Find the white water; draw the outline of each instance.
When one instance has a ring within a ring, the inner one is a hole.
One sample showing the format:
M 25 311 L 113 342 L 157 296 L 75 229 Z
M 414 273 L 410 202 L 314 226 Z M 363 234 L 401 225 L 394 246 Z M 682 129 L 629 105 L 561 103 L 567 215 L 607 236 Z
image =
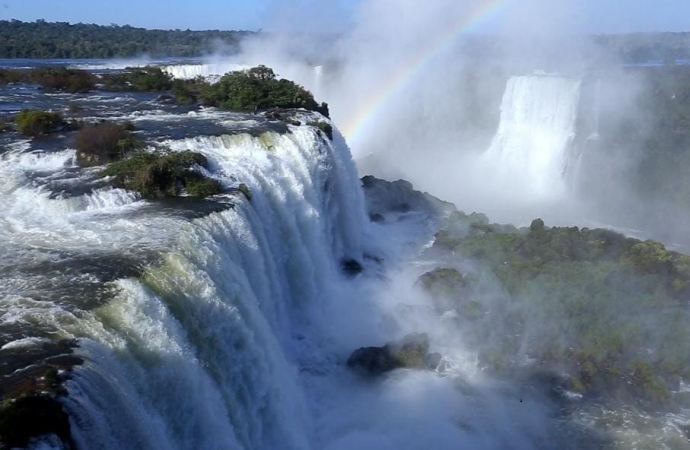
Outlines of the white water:
M 116 449 L 313 449 L 450 447 L 461 444 L 475 448 L 534 448 L 549 440 L 544 409 L 535 398 L 519 402 L 514 391 L 488 383 L 476 369 L 473 355 L 465 353 L 451 327 L 446 327 L 412 286 L 423 267 L 404 268 L 434 233 L 434 218 L 425 213 L 409 213 L 390 218 L 390 225 L 368 225 L 357 173 L 345 143 L 337 131 L 333 145 L 312 127 L 300 126 L 283 135 L 270 132 L 254 137 L 245 134 L 198 138 L 166 142 L 174 150 L 190 149 L 204 153 L 210 160 L 209 174 L 230 187 L 245 182 L 253 193 L 251 202 L 236 194 L 236 208 L 191 221 L 130 211 L 144 203 L 118 190 L 107 189 L 67 200 L 50 198 L 46 189 L 26 182 L 34 171 L 54 171 L 54 176 L 71 167 L 74 154 L 9 153 L 0 168 L 6 181 L 1 195 L 6 208 L 0 243 L 19 266 L 52 256 L 44 250 L 96 254 L 109 252 L 133 256 L 149 247 L 164 255 L 140 277 L 114 281 L 115 296 L 96 310 L 83 311 L 31 299 L 32 279 L 20 274 L 5 279 L 2 323 L 44 324 L 60 338 L 78 338 L 86 363 L 74 371 L 65 402 L 77 447 Z M 375 384 L 360 378 L 343 365 L 350 352 L 359 346 L 378 345 L 412 331 L 429 331 L 434 351 L 442 351 L 452 369 L 444 378 L 433 372 L 402 371 Z M 368 273 L 354 280 L 340 273 L 343 256 L 365 263 Z M 365 250 L 387 260 L 385 268 L 362 258 Z M 23 339 L 7 345 L 8 350 L 33 344 Z M 88 280 L 53 280 L 54 284 Z
M 535 201 L 553 200 L 561 197 L 568 191 L 564 176 L 569 162 L 571 144 L 575 136 L 575 127 L 580 95 L 580 80 L 553 76 L 514 76 L 508 82 L 502 103 L 499 128 L 489 148 L 482 158 L 483 168 L 497 188 L 509 192 L 516 198 L 528 198 Z
M 230 71 L 238 71 L 247 69 L 251 67 L 243 64 L 228 62 L 224 62 L 220 63 L 200 64 L 180 64 L 163 66 L 162 70 L 179 79 L 192 79 L 198 77 L 202 77 L 206 79 L 211 79 L 216 78 Z
M 65 200 L 50 199 L 47 192 L 24 184 L 23 176 L 38 168 L 59 170 L 70 165 L 69 152 L 62 156 L 10 155 L 5 159 L 7 178 L 15 181 L 3 191 L 3 199 L 12 206 L 4 237 L 13 242 L 34 243 L 43 247 L 102 250 L 131 243 L 140 248 L 168 241 L 162 264 L 149 269 L 142 280 L 128 279 L 117 282 L 118 295 L 105 306 L 77 318 L 67 310 L 22 299 L 22 289 L 3 301 L 13 315 L 2 317 L 7 321 L 42 321 L 59 329 L 64 337 L 79 337 L 87 363 L 75 372 L 66 406 L 72 417 L 74 437 L 80 448 L 179 448 L 309 448 L 313 430 L 298 381 L 296 361 L 308 359 L 323 342 L 328 324 L 315 322 L 347 283 L 338 266 L 343 256 L 361 261 L 365 219 L 363 199 L 354 165 L 341 137 L 332 145 L 315 128 L 294 126 L 290 134 L 266 133 L 259 137 L 241 135 L 168 142 L 172 148 L 199 150 L 211 160 L 211 175 L 230 186 L 242 181 L 253 193 L 251 204 L 238 194 L 235 208 L 193 222 L 137 216 L 84 216 L 99 205 L 106 208 L 128 205 L 133 199 L 117 190 L 104 190 L 65 205 Z
M 314 66 L 287 64 L 281 59 L 274 61 L 260 61 L 260 60 L 243 63 L 224 61 L 200 64 L 177 64 L 162 66 L 163 70 L 178 79 L 192 79 L 197 77 L 201 77 L 212 83 L 217 81 L 220 77 L 228 72 L 245 70 L 261 64 L 267 65 L 275 70 L 278 77 L 293 80 L 305 86 L 314 94 L 315 98 L 323 98 L 324 90 L 324 78 L 322 66 Z

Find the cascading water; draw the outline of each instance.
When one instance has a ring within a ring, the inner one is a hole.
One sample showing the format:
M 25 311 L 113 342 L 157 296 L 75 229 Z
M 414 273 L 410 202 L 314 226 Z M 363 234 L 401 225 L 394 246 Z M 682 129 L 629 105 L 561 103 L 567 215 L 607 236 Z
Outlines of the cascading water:
M 602 80 L 597 78 L 594 96 L 594 103 L 593 108 L 594 120 L 592 132 L 588 138 L 588 139 L 593 140 L 598 140 L 600 137 L 599 133 L 600 131 L 601 105 L 602 85 Z
M 193 79 L 197 77 L 209 78 L 218 77 L 230 71 L 236 71 L 250 68 L 250 66 L 229 62 L 227 63 L 195 64 L 179 64 L 164 66 L 161 69 L 169 74 L 174 78 L 181 79 Z
M 312 331 L 327 325 L 315 323 L 333 290 L 346 281 L 339 268 L 343 257 L 362 261 L 362 237 L 365 220 L 363 199 L 355 169 L 341 136 L 334 145 L 313 127 L 301 126 L 285 134 L 266 132 L 256 137 L 246 134 L 167 141 L 172 149 L 193 149 L 210 159 L 212 175 L 230 188 L 241 182 L 248 186 L 252 202 L 238 197 L 234 207 L 190 222 L 163 214 L 128 213 L 144 204 L 131 194 L 108 188 L 68 199 L 50 197 L 47 189 L 26 184 L 28 174 L 58 177 L 73 168 L 73 150 L 54 155 L 20 148 L 3 159 L 2 201 L 7 207 L 3 221 L 3 247 L 11 251 L 16 243 L 22 243 L 12 256 L 22 267 L 44 253 L 80 251 L 96 257 L 103 253 L 117 253 L 122 259 L 151 250 L 161 255 L 137 277 L 112 280 L 112 299 L 89 311 L 52 303 L 38 306 L 30 300 L 28 278 L 14 280 L 12 295 L 4 298 L 7 322 L 26 323 L 36 322 L 65 338 L 78 338 L 85 364 L 74 371 L 65 405 L 72 422 L 72 433 L 78 448 L 143 449 L 308 448 L 312 432 L 293 361 L 300 359 Z M 53 284 L 75 282 L 52 279 Z
M 571 145 L 574 138 L 580 95 L 580 80 L 555 76 L 514 76 L 508 81 L 501 108 L 501 117 L 499 127 L 490 147 L 482 157 L 483 169 L 498 188 L 535 200 L 548 200 L 557 199 L 565 193 L 567 188 L 564 175 L 568 169 Z

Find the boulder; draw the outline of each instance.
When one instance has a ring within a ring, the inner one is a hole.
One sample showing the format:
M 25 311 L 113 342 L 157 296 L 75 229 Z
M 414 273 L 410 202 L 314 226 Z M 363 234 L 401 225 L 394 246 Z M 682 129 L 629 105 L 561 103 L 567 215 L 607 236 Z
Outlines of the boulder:
M 363 267 L 362 267 L 361 263 L 354 259 L 350 258 L 345 258 L 341 260 L 341 267 L 344 273 L 350 276 L 354 276 L 357 275 L 363 271 Z
M 429 354 L 429 336 L 425 333 L 412 333 L 397 341 L 388 343 L 381 347 L 366 347 L 355 350 L 348 359 L 347 365 L 352 368 L 366 375 L 375 377 L 399 368 L 434 369 L 440 364 L 441 354 Z

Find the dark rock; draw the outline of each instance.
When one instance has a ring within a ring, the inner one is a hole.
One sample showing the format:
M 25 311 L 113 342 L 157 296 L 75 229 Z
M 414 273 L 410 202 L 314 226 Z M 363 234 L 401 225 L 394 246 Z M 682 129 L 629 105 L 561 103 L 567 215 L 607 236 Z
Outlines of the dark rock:
M 363 270 L 362 264 L 353 259 L 346 258 L 341 261 L 341 267 L 344 272 L 349 275 L 353 276 L 358 274 L 362 272 Z
M 27 447 L 33 439 L 52 434 L 56 435 L 68 448 L 72 448 L 69 417 L 63 409 L 62 404 L 55 398 L 49 395 L 36 394 L 4 402 L 0 414 L 0 440 L 4 448 Z
M 543 231 L 545 228 L 545 224 L 543 220 L 538 218 L 538 219 L 533 220 L 530 225 L 530 230 L 533 231 Z
M 245 197 L 247 200 L 251 201 L 253 195 L 251 191 L 248 186 L 244 183 L 240 183 L 238 187 L 238 191 L 242 193 Z
M 355 368 L 371 376 L 376 376 L 395 369 L 401 367 L 393 358 L 388 348 L 384 347 L 372 347 L 360 348 L 354 351 L 348 359 L 347 364 L 350 367 Z
M 41 344 L 30 348 L 5 349 L 0 351 L 0 395 L 3 401 L 0 407 L 0 448 L 26 447 L 35 439 L 52 434 L 57 436 L 63 442 L 63 447 L 69 449 L 74 447 L 70 433 L 69 417 L 63 409 L 60 399 L 69 393 L 63 384 L 69 377 L 73 367 L 82 364 L 83 359 L 73 354 L 73 350 L 78 344 L 70 339 Z
M 440 362 L 440 355 L 429 355 L 429 336 L 425 333 L 413 333 L 406 336 L 399 341 L 388 343 L 382 347 L 366 347 L 355 350 L 348 359 L 347 365 L 369 376 L 378 376 L 399 368 L 435 369 Z
M 173 96 L 166 94 L 160 94 L 156 99 L 157 102 L 166 103 L 172 103 L 175 101 L 174 100 Z
M 403 202 L 392 206 L 391 209 L 392 211 L 397 212 L 405 213 L 411 211 L 412 209 L 411 205 L 407 202 Z
M 369 175 L 361 178 L 362 186 L 365 191 L 368 211 L 372 214 L 384 214 L 389 211 L 399 213 L 406 213 L 411 211 L 422 212 L 426 212 L 434 214 L 443 214 L 456 210 L 455 206 L 450 203 L 444 202 L 426 193 L 416 191 L 411 183 L 404 180 L 398 180 L 392 182 L 375 178 Z
M 274 107 L 264 112 L 264 117 L 268 119 L 280 120 L 283 118 L 283 114 L 284 110 L 280 108 L 276 107 Z
M 367 175 L 361 178 L 363 188 L 368 189 L 366 188 L 371 188 L 375 186 L 379 180 L 375 177 L 371 175 Z
M 385 222 L 385 218 L 382 214 L 376 213 L 370 213 L 369 215 L 370 221 L 376 223 L 380 223 Z

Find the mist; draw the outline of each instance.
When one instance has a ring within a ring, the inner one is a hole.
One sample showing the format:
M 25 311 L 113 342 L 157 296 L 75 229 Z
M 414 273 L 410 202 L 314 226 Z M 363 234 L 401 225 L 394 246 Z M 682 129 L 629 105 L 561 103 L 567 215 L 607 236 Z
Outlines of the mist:
M 336 34 L 310 28 L 323 11 L 307 1 L 299 3 L 288 16 L 275 16 L 284 31 L 300 27 L 307 32 L 271 35 L 246 43 L 241 59 L 249 65 L 261 63 L 275 67 L 281 76 L 295 79 L 314 92 L 319 101 L 328 101 L 334 122 L 343 132 L 362 173 L 409 180 L 417 187 L 454 203 L 462 210 L 484 212 L 496 221 L 524 225 L 539 216 L 554 224 L 611 227 L 645 237 L 653 237 L 675 245 L 684 240 L 681 226 L 645 221 L 639 205 L 659 206 L 665 200 L 644 198 L 629 183 L 643 155 L 629 142 L 606 141 L 604 152 L 596 142 L 600 135 L 594 115 L 607 123 L 636 123 L 638 128 L 647 129 L 654 112 L 639 108 L 636 102 L 643 91 L 652 89 L 644 75 L 623 69 L 629 64 L 617 50 L 602 44 L 590 34 L 605 29 L 595 7 L 575 2 L 554 4 L 541 1 L 507 2 L 475 18 L 480 2 L 437 1 L 430 5 L 407 1 L 370 0 L 357 3 L 347 15 L 342 9 L 335 10 L 344 17 Z M 506 90 L 514 77 L 542 77 L 542 81 L 561 79 L 574 85 L 570 100 L 564 98 L 536 78 L 521 85 L 531 91 L 514 95 L 533 95 L 535 104 L 511 103 Z M 560 107 L 552 102 L 569 102 L 578 109 L 569 117 L 544 117 Z M 534 124 L 543 118 L 553 125 L 560 119 L 562 126 L 536 130 Z M 626 29 L 618 22 L 606 25 L 614 31 Z M 326 23 L 334 21 L 333 11 L 324 15 Z M 523 143 L 515 147 L 516 134 Z
M 539 216 L 552 226 L 606 227 L 640 239 L 654 238 L 678 249 L 690 244 L 685 232 L 690 216 L 660 185 L 646 194 L 648 176 L 643 172 L 650 152 L 642 143 L 659 132 L 653 125 L 656 112 L 645 100 L 655 89 L 646 71 L 634 69 L 622 53 L 592 37 L 595 10 L 578 2 L 514 2 L 495 12 L 491 22 L 471 19 L 476 3 L 369 0 L 358 3 L 339 34 L 323 34 L 319 30 L 265 37 L 245 44 L 242 62 L 273 66 L 281 76 L 297 80 L 329 104 L 333 121 L 343 134 L 362 174 L 411 181 L 416 189 L 453 203 L 459 210 L 484 212 L 495 222 L 525 226 Z M 525 368 L 524 380 L 515 372 L 512 384 L 503 384 L 481 367 L 479 354 L 494 351 L 519 316 L 522 321 L 515 356 L 518 367 L 529 367 L 535 341 L 546 340 L 574 347 L 579 337 L 569 334 L 570 318 L 567 312 L 546 307 L 549 295 L 539 289 L 527 298 L 511 299 L 501 282 L 472 258 L 426 254 L 420 258 L 381 248 L 385 261 L 414 259 L 414 268 L 401 267 L 358 299 L 345 310 L 327 317 L 348 335 L 341 349 L 378 345 L 414 332 L 429 332 L 433 346 L 453 368 L 449 377 L 409 372 L 396 374 L 372 388 L 344 380 L 345 388 L 323 410 L 324 440 L 332 444 L 326 448 L 389 448 L 463 445 L 473 448 L 559 448 L 602 445 L 618 438 L 633 446 L 645 431 L 611 425 L 610 435 L 567 420 L 558 414 L 558 404 Z M 414 283 L 426 271 L 443 266 L 455 267 L 462 275 L 474 274 L 482 280 L 470 296 L 486 313 L 488 318 L 458 323 L 455 310 L 433 310 L 434 299 Z M 657 316 L 642 322 L 623 296 L 612 298 L 610 307 L 620 322 L 652 330 L 664 328 Z M 412 245 L 401 238 L 433 218 L 424 215 L 393 217 L 400 229 L 385 231 L 400 246 Z M 479 346 L 467 330 L 483 319 L 492 333 Z M 664 333 L 650 332 L 650 348 L 664 347 Z M 654 175 L 661 185 L 664 177 L 683 178 L 665 167 Z M 411 247 L 431 246 L 434 239 L 431 232 Z M 449 37 L 447 31 L 464 22 L 474 25 Z M 300 25 L 314 21 L 306 6 Z M 601 412 L 584 405 L 579 413 L 597 415 Z M 316 392 L 329 392 L 329 388 L 317 384 Z M 655 430 L 648 439 L 663 439 Z M 282 29 L 295 25 L 288 19 Z M 625 30 L 624 23 L 610 29 Z M 404 229 L 410 219 L 416 226 Z M 633 280 L 618 281 L 622 287 Z

